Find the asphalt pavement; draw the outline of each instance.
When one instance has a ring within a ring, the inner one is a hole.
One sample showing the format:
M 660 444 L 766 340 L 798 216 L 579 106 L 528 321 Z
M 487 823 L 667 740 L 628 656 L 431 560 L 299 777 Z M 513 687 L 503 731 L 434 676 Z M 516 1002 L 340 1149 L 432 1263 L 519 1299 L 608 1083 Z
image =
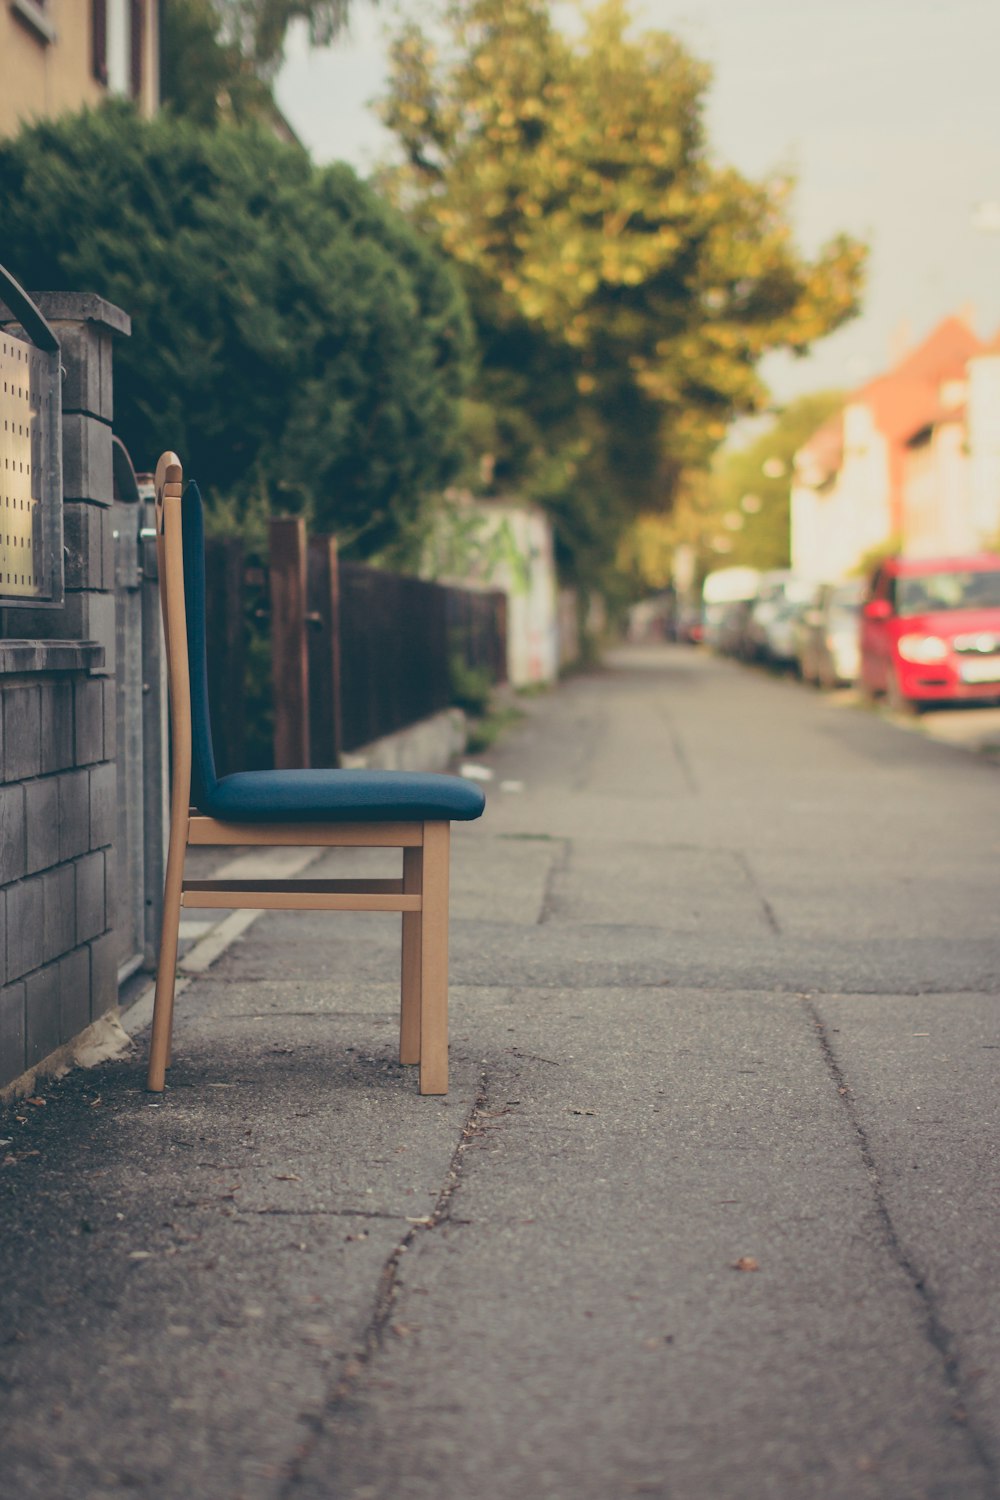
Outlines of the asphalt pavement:
M 1000 1260 L 998 1163 L 1000 769 L 992 759 L 905 730 L 881 716 L 684 648 L 631 648 L 527 705 L 526 721 L 481 761 L 494 772 L 485 819 L 455 829 L 452 910 L 452 1089 L 447 1099 L 419 1098 L 414 1071 L 396 1063 L 398 917 L 267 913 L 190 978 L 179 998 L 174 1067 L 162 1099 L 143 1092 L 144 1036 L 133 1055 L 50 1083 L 0 1118 L 0 1494 L 35 1500 L 391 1500 L 462 1500 L 482 1492 L 544 1500 L 995 1500 L 1000 1496 Z M 392 870 L 392 855 L 355 851 L 324 856 L 314 871 Z

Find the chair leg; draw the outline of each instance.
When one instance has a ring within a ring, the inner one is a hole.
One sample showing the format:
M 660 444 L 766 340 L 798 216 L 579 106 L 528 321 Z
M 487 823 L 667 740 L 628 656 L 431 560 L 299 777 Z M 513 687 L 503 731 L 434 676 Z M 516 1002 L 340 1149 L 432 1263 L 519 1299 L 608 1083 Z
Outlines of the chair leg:
M 165 883 L 160 945 L 157 968 L 147 1083 L 149 1091 L 162 1092 L 165 1086 L 165 1073 L 171 1059 L 171 1041 L 184 860 L 184 848 L 169 848 Z
M 399 1057 L 402 1064 L 412 1064 L 420 1062 L 421 968 L 421 912 L 402 914 L 400 1041 Z M 418 848 L 403 848 L 403 892 L 409 894 L 420 893 L 422 886 L 422 850 Z
M 448 925 L 450 824 L 446 822 L 428 822 L 423 825 L 421 938 L 420 945 L 420 1094 L 446 1094 L 448 1090 Z

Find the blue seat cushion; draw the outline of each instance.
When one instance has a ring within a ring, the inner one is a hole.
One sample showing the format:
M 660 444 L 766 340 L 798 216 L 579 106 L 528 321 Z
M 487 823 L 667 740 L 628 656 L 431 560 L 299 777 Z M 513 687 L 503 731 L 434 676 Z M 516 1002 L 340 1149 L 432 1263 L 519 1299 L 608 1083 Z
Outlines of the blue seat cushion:
M 453 775 L 371 770 L 286 770 L 241 772 L 222 777 L 197 802 L 200 811 L 217 819 L 233 822 L 371 822 L 478 819 L 486 802 L 481 787 Z

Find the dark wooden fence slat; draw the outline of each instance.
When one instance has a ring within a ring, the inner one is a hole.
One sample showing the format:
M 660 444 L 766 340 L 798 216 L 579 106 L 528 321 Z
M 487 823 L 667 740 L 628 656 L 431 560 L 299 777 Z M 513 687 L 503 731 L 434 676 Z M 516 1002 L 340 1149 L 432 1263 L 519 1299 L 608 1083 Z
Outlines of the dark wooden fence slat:
M 216 765 L 220 776 L 241 769 L 244 763 L 245 716 L 246 624 L 244 605 L 244 545 L 240 538 L 210 538 L 206 544 L 206 579 L 209 686 Z
M 307 768 L 310 763 L 308 660 L 306 641 L 307 564 L 305 521 L 300 517 L 275 517 L 269 523 L 272 672 L 274 711 L 274 764 L 277 769 Z
M 309 626 L 307 637 L 309 687 L 309 716 L 311 764 L 316 767 L 335 767 L 340 765 L 343 744 L 340 630 L 340 591 L 337 541 L 332 536 L 309 536 L 307 557 Z

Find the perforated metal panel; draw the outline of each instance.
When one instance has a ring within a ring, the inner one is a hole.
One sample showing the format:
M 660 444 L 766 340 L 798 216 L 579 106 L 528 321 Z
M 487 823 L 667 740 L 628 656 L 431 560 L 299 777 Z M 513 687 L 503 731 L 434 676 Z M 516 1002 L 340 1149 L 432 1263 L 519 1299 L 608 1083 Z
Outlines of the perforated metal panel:
M 0 333 L 0 555 L 0 593 L 8 597 L 40 598 L 45 592 L 40 484 L 42 463 L 40 411 L 41 401 L 40 367 L 43 356 L 30 345 L 5 332 Z
M 61 463 L 61 373 L 58 340 L 29 297 L 0 266 L 0 295 L 9 310 L 6 321 L 0 324 L 0 605 L 61 603 L 63 586 Z M 12 327 L 11 314 L 19 321 Z

